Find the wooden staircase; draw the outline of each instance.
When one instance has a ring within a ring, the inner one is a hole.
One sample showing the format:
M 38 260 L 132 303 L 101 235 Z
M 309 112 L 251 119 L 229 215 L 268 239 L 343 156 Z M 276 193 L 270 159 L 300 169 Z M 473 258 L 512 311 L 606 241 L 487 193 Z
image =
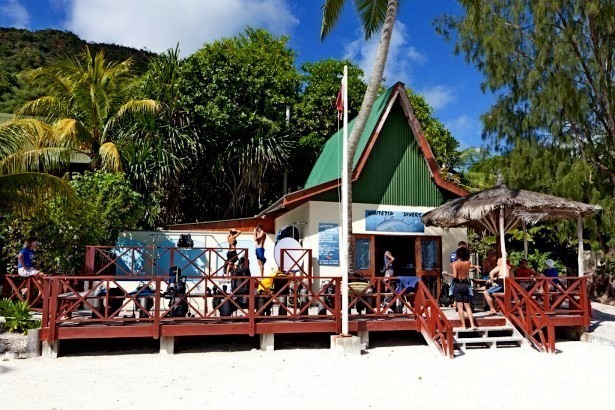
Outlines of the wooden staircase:
M 461 351 L 472 348 L 492 348 L 515 347 L 520 347 L 526 344 L 526 340 L 516 328 L 505 318 L 499 318 L 489 323 L 486 321 L 479 321 L 479 327 L 475 329 L 464 329 L 461 327 L 454 327 L 453 330 L 454 343 L 456 348 Z

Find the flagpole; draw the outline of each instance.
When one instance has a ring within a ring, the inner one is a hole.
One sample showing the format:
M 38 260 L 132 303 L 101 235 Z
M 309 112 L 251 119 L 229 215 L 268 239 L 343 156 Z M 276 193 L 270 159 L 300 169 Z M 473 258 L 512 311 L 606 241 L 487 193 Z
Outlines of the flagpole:
M 342 217 L 341 232 L 342 234 L 340 262 L 341 276 L 342 274 L 341 285 L 341 306 L 342 328 L 342 336 L 346 336 L 349 334 L 348 317 L 348 282 L 349 254 L 348 250 L 349 240 L 349 217 L 348 208 L 349 204 L 348 199 L 349 180 L 348 153 L 348 82 L 347 67 L 345 64 L 342 83 L 343 114 L 342 175 L 341 188 Z

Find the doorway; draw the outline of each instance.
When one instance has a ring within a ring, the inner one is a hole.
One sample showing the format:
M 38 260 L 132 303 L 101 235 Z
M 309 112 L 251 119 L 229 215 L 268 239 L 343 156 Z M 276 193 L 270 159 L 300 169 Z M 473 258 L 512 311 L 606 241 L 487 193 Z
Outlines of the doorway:
M 392 254 L 395 259 L 394 264 L 394 276 L 416 276 L 415 239 L 417 238 L 413 236 L 407 236 L 375 235 L 375 256 L 376 276 L 383 276 L 384 258 L 384 254 L 387 250 Z

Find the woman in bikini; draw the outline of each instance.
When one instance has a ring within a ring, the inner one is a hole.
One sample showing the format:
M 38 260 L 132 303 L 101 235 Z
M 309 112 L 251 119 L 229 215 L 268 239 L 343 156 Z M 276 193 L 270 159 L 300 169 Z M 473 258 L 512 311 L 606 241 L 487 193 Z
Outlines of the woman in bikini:
M 473 329 L 477 328 L 473 316 L 471 306 L 471 299 L 469 275 L 469 271 L 472 263 L 469 261 L 470 253 L 468 249 L 463 247 L 461 247 L 456 250 L 457 260 L 452 263 L 453 279 L 453 284 L 454 288 L 453 293 L 455 299 L 460 320 L 463 329 L 466 329 L 466 325 L 464 315 L 464 309 L 468 316 L 471 328 Z

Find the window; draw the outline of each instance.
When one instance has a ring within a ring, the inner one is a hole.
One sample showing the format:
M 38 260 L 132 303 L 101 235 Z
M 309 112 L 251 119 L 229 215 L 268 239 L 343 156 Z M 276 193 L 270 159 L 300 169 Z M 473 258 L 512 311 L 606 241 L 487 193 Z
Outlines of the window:
M 355 244 L 355 270 L 369 270 L 371 262 L 371 239 L 367 238 L 357 238 Z

